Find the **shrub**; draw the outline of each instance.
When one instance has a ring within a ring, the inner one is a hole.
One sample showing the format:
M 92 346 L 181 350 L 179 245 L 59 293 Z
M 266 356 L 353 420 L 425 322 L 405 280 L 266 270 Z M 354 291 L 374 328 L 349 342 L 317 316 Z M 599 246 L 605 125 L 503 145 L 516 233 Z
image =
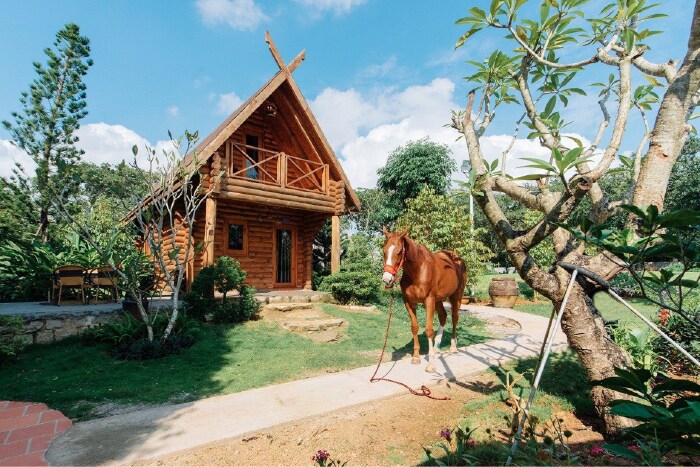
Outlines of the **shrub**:
M 22 337 L 24 333 L 24 327 L 22 318 L 15 316 L 0 316 L 0 362 L 16 357 L 21 350 L 23 349 L 25 342 Z
M 217 290 L 223 294 L 223 301 L 226 301 L 226 294 L 232 290 L 240 290 L 248 274 L 240 268 L 240 263 L 236 260 L 230 257 L 225 256 L 218 259 L 215 267 L 214 284 Z
M 339 272 L 326 277 L 322 280 L 319 290 L 331 292 L 336 300 L 342 304 L 367 304 L 376 303 L 379 297 L 379 291 L 381 272 L 381 260 L 378 253 L 378 249 L 373 239 L 364 233 L 359 233 L 350 238 L 347 253 Z
M 201 321 L 204 321 L 205 314 L 214 309 L 216 304 L 214 297 L 215 278 L 217 273 L 216 267 L 213 265 L 202 268 L 194 280 L 191 286 L 191 291 L 184 297 L 185 307 L 189 316 L 195 317 Z
M 637 297 L 642 296 L 642 292 L 638 283 L 634 280 L 629 272 L 621 272 L 614 277 L 610 282 L 612 289 L 622 297 Z
M 254 296 L 256 291 L 255 287 L 243 286 L 240 292 L 240 296 L 236 298 L 223 301 L 215 306 L 213 314 L 213 321 L 216 323 L 239 323 L 244 322 L 252 318 L 257 312 L 259 308 L 259 303 Z
M 255 289 L 251 287 L 242 286 L 247 276 L 246 272 L 240 268 L 240 263 L 235 259 L 228 257 L 220 257 L 215 265 L 208 266 L 202 269 L 193 282 L 190 293 L 184 297 L 188 314 L 204 322 L 206 314 L 213 313 L 214 321 L 220 323 L 236 323 L 245 321 L 251 318 L 258 310 L 258 302 L 254 299 Z M 233 300 L 227 299 L 226 294 L 232 290 L 240 291 L 240 297 Z M 215 288 L 224 295 L 221 303 L 217 303 L 214 297 Z
M 371 271 L 371 268 L 366 269 L 357 264 L 353 264 L 346 266 L 344 265 L 338 273 L 331 275 L 323 279 L 320 290 L 331 292 L 334 298 L 341 304 L 369 304 L 374 303 L 378 300 L 379 292 L 379 275 Z
M 87 329 L 81 335 L 82 342 L 86 345 L 106 344 L 109 354 L 119 359 L 140 360 L 160 358 L 192 346 L 199 339 L 202 330 L 198 321 L 182 313 L 178 317 L 172 333 L 165 341 L 161 339 L 148 340 L 146 324 L 141 320 L 134 318 L 126 312 L 117 319 Z M 161 311 L 150 317 L 155 335 L 162 335 L 169 321 L 168 314 Z
M 95 345 L 103 343 L 113 346 L 126 342 L 130 342 L 147 337 L 147 332 L 146 325 L 142 320 L 136 319 L 127 313 L 123 313 L 119 318 L 87 328 L 80 336 L 82 341 L 85 345 Z
M 660 339 L 655 332 L 650 329 L 630 328 L 626 326 L 609 325 L 608 329 L 614 342 L 626 351 L 632 359 L 635 368 L 645 369 L 656 375 L 659 369 L 659 355 L 655 350 Z
M 666 314 L 661 311 L 659 318 L 659 323 L 664 331 L 675 341 L 687 351 L 693 355 L 700 355 L 700 330 L 697 326 L 693 326 L 675 312 L 666 312 Z M 675 369 L 685 373 L 697 374 L 700 370 L 664 340 L 658 339 L 655 343 L 655 350 L 668 361 L 674 362 Z M 684 301 L 683 306 L 684 312 L 696 323 L 700 326 L 700 295 L 694 293 L 688 295 Z
M 626 417 L 639 422 L 637 426 L 625 430 L 625 439 L 637 444 L 638 450 L 633 450 L 623 444 L 611 444 L 603 446 L 605 450 L 632 460 L 635 464 L 652 465 L 663 465 L 666 455 L 696 455 L 700 450 L 700 385 L 689 380 L 664 378 L 655 381 L 648 369 L 623 369 L 615 368 L 616 376 L 604 379 L 595 384 L 637 397 L 639 401 L 632 401 L 625 399 L 611 401 L 609 405 L 611 414 Z

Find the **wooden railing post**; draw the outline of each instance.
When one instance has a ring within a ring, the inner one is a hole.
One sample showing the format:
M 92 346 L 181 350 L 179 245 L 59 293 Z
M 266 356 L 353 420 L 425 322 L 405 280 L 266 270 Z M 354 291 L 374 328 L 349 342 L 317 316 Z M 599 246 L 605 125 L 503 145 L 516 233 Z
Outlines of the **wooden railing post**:
M 322 190 L 324 194 L 328 194 L 329 192 L 329 166 L 330 165 L 326 164 L 324 166 L 322 180 Z
M 280 177 L 279 181 L 281 187 L 286 187 L 287 183 L 287 156 L 284 152 L 280 152 L 280 168 L 281 166 Z

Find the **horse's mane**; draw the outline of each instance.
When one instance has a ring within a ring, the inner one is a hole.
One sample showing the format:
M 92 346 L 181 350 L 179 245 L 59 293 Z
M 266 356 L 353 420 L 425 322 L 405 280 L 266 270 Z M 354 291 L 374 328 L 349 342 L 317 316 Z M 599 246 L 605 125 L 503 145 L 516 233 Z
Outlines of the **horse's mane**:
M 418 262 L 427 260 L 431 260 L 432 255 L 428 248 L 407 236 L 403 238 L 406 244 L 406 260 L 410 262 Z

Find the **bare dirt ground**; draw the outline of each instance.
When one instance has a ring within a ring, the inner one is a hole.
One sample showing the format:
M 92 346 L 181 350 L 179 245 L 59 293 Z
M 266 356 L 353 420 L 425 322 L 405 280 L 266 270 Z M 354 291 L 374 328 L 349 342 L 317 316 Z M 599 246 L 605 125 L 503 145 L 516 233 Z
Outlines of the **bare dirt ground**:
M 319 449 L 327 450 L 333 459 L 353 465 L 416 465 L 424 459 L 423 447 L 437 444 L 441 429 L 455 427 L 464 415 L 464 403 L 485 396 L 479 390 L 492 387 L 490 378 L 481 374 L 457 383 L 443 383 L 433 390 L 434 395 L 446 395 L 452 398 L 448 401 L 438 401 L 406 394 L 333 412 L 318 418 L 310 418 L 179 453 L 141 462 L 136 465 L 313 465 L 312 456 Z M 558 414 L 565 420 L 566 427 L 573 432 L 570 444 L 581 444 L 601 441 L 603 437 L 572 414 Z

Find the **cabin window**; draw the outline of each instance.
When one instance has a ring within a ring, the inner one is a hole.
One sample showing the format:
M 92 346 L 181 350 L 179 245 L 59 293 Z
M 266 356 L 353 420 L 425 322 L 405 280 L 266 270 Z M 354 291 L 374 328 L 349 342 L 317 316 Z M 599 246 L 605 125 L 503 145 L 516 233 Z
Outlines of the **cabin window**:
M 259 179 L 258 167 L 252 167 L 255 163 L 259 162 L 259 137 L 256 135 L 245 134 L 246 153 L 248 157 L 246 160 L 246 166 L 248 169 L 246 172 L 246 177 L 252 179 Z
M 245 255 L 246 245 L 246 230 L 244 222 L 233 221 L 228 223 L 228 249 L 231 250 L 241 252 Z

